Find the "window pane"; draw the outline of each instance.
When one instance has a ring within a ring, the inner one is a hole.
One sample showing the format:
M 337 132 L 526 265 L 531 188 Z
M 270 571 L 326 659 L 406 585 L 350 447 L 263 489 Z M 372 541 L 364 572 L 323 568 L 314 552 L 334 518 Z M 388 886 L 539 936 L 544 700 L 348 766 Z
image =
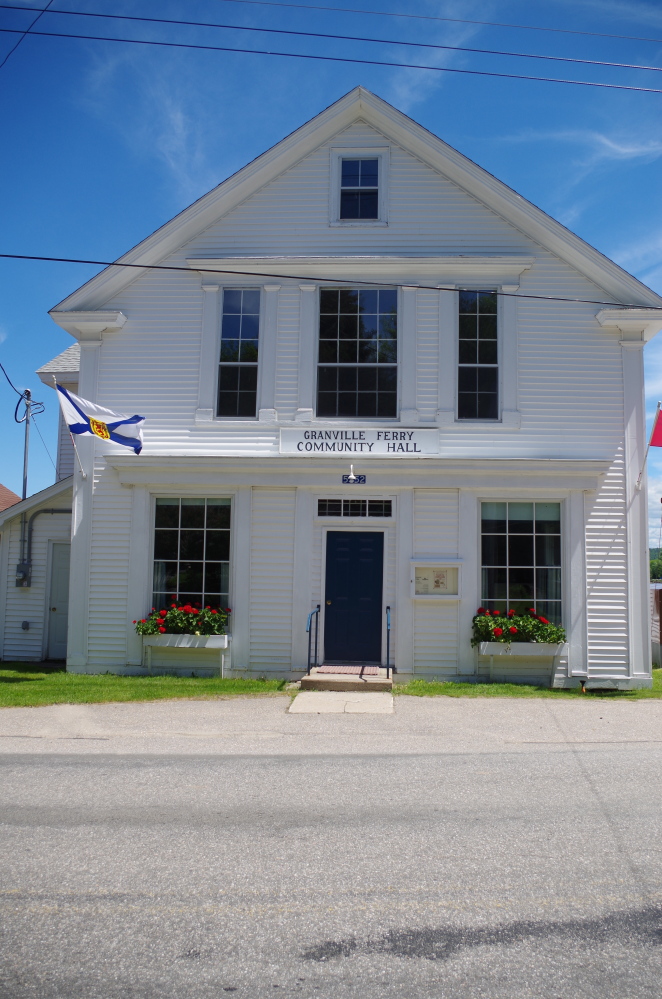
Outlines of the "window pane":
M 380 313 L 392 313 L 394 316 L 397 312 L 397 289 L 379 289 L 379 309 Z
M 378 219 L 378 195 L 376 191 L 372 192 L 368 191 L 359 193 L 359 218 L 364 219 Z
M 459 290 L 459 313 L 477 313 L 477 294 L 475 291 Z
M 508 564 L 512 566 L 531 566 L 534 564 L 533 535 L 511 534 L 508 539 Z
M 211 530 L 207 532 L 206 545 L 206 558 L 212 561 L 223 561 L 229 559 L 230 545 L 230 532 L 227 530 Z
M 341 185 L 344 187 L 358 187 L 360 180 L 360 160 L 342 159 L 342 166 Z
M 241 314 L 241 290 L 235 289 L 225 289 L 223 295 L 223 314 Z
M 505 533 L 507 526 L 507 504 L 504 502 L 482 502 L 482 528 L 485 533 Z
M 181 526 L 186 528 L 193 527 L 204 527 L 205 513 L 205 499 L 186 498 L 181 500 Z
M 476 364 L 478 360 L 478 345 L 476 340 L 459 340 L 459 362 L 462 364 Z
M 378 290 L 359 290 L 359 306 L 361 313 L 372 314 L 377 313 L 378 309 Z
M 204 552 L 204 531 L 200 530 L 181 530 L 180 535 L 180 559 L 191 559 L 202 560 Z
M 485 566 L 507 566 L 507 540 L 505 535 L 483 535 L 482 540 L 482 564 Z
M 357 290 L 347 289 L 340 289 L 339 294 L 339 312 L 342 314 L 347 314 L 358 315 L 358 310 L 359 293 Z
M 240 341 L 235 339 L 231 340 L 223 339 L 221 345 L 221 361 L 232 362 L 237 362 L 239 359 Z
M 260 292 L 256 289 L 245 289 L 243 292 L 243 312 L 246 314 L 252 314 L 258 316 L 260 311 Z
M 535 503 L 536 529 L 536 533 L 560 533 L 560 503 Z
M 207 499 L 206 527 L 211 528 L 230 528 L 231 501 L 226 499 Z
M 553 601 L 541 601 L 536 604 L 536 610 L 539 615 L 547 618 L 551 623 L 558 624 L 562 624 L 562 619 L 561 615 L 562 609 L 561 601 L 551 602 Z
M 517 568 L 513 569 L 509 569 L 509 597 L 514 600 L 521 599 L 533 600 L 534 594 L 534 569 Z
M 378 183 L 378 159 L 367 159 L 360 161 L 360 183 L 362 187 L 376 187 Z
M 507 570 L 504 568 L 484 568 L 482 571 L 482 600 L 495 599 L 505 599 L 507 595 Z
M 179 582 L 180 590 L 195 591 L 202 591 L 203 569 L 203 562 L 181 562 L 179 570 Z
M 178 559 L 178 552 L 179 532 L 175 530 L 156 530 L 155 534 L 154 555 L 155 559 L 164 560 Z
M 154 591 L 177 593 L 177 577 L 178 565 L 177 561 L 171 562 L 158 561 L 156 559 L 154 563 L 153 584 Z
M 171 527 L 179 527 L 179 499 L 169 498 L 157 498 L 156 503 L 155 526 L 164 528 Z
M 561 563 L 561 553 L 560 536 L 556 535 L 541 535 L 536 537 L 536 564 L 539 566 L 559 566 Z
M 339 293 L 337 289 L 327 289 L 325 288 L 320 290 L 320 313 L 332 313 L 336 314 L 338 311 L 338 297 Z
M 508 503 L 508 511 L 509 531 L 521 533 L 533 533 L 533 503 Z
M 360 197 L 359 192 L 348 191 L 342 191 L 340 202 L 340 219 L 359 219 Z
M 238 339 L 241 334 L 241 316 L 232 314 L 233 315 L 224 315 L 222 325 L 222 339 Z
M 497 310 L 497 296 L 495 292 L 491 291 L 481 291 L 478 296 L 478 305 L 480 313 L 487 313 L 496 314 Z
M 543 599 L 560 599 L 561 595 L 561 572 L 560 568 L 543 568 L 536 570 L 536 601 Z

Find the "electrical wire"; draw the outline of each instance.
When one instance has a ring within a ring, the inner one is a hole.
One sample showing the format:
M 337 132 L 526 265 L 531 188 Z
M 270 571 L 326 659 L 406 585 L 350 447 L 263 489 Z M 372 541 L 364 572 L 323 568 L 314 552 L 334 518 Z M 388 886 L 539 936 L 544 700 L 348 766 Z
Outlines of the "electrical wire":
M 66 258 L 36 255 L 0 253 L 0 259 L 6 259 L 84 264 L 98 266 L 128 268 L 143 270 L 172 271 L 189 273 L 228 274 L 234 276 L 243 276 L 288 279 L 298 281 L 311 281 L 310 275 L 282 274 L 271 272 L 209 268 L 203 266 L 187 267 L 176 265 L 125 263 L 121 261 L 105 261 L 76 258 Z M 492 291 L 499 297 L 598 305 L 622 308 L 643 309 L 662 312 L 662 306 L 654 306 L 610 301 L 581 299 L 558 296 L 535 295 L 516 292 Z M 367 286 L 384 287 L 384 281 L 357 280 L 353 278 L 325 277 L 318 279 L 326 284 L 345 284 Z M 457 286 L 447 287 L 438 284 L 430 285 L 418 283 L 401 282 L 403 287 L 438 291 L 442 290 L 455 291 Z
M 47 13 L 61 15 L 139 22 L 143 23 L 193 27 L 204 27 L 295 36 L 402 46 L 457 52 L 543 60 L 595 66 L 662 72 L 662 66 L 634 64 L 551 55 L 477 48 L 471 47 L 425 43 L 393 39 L 314 32 L 220 23 L 145 17 L 89 12 L 73 11 L 51 8 Z M 0 4 L 0 9 L 17 10 L 26 10 L 18 5 Z
M 36 17 L 26 29 L 22 32 L 21 36 L 5 56 L 0 65 L 0 69 L 2 69 L 12 55 L 20 45 L 26 36 L 31 30 L 33 26 L 37 23 L 42 16 L 48 9 L 53 1 L 54 0 L 48 0 L 46 7 L 40 10 Z
M 145 40 L 55 32 L 30 31 L 33 37 L 63 38 L 77 40 L 90 40 L 172 48 L 272 56 L 307 60 L 424 70 L 443 73 L 450 73 L 563 84 L 608 89 L 612 89 L 660 94 L 662 89 L 599 82 L 495 72 L 418 64 L 410 64 L 391 61 L 264 50 L 256 50 L 225 46 L 216 46 L 188 43 Z M 0 33 L 17 33 L 17 29 L 0 28 Z
M 421 20 L 475 25 L 480 26 L 492 26 L 544 32 L 557 33 L 594 37 L 662 43 L 662 39 L 636 36 L 585 31 L 576 29 L 558 28 L 519 24 L 504 22 L 495 22 L 406 13 L 405 12 L 383 11 L 281 2 L 274 0 L 221 0 L 221 2 L 229 2 L 241 4 L 312 10 L 326 11 L 384 16 Z
M 40 438 L 53 467 L 57 471 L 56 465 L 43 437 L 37 422 L 34 418 L 34 412 L 33 415 L 33 424 Z
M 3 365 L 0 362 L 0 369 L 3 373 L 7 381 L 13 390 L 18 395 L 23 399 L 23 393 L 16 388 L 12 382 Z

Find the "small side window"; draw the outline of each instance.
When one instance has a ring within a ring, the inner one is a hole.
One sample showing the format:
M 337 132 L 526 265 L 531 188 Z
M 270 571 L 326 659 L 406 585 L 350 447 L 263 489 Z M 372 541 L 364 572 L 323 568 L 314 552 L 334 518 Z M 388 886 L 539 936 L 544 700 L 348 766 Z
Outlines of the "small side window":
M 340 220 L 377 220 L 379 216 L 379 162 L 378 158 L 370 159 L 355 159 L 343 158 L 341 165 Z
M 260 289 L 227 289 L 223 292 L 223 305 L 217 409 L 217 415 L 221 417 L 256 417 L 260 305 Z

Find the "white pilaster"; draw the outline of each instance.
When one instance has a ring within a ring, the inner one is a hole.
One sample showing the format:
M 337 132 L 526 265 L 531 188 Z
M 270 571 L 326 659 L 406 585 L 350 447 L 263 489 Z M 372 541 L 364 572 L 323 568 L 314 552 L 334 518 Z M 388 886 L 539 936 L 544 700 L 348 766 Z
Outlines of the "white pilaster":
M 308 637 L 305 628 L 308 613 L 313 609 L 312 597 L 311 560 L 314 499 L 312 494 L 309 490 L 298 488 L 296 492 L 295 510 L 294 557 L 292 614 L 292 667 L 298 669 L 307 667 Z
M 216 401 L 215 397 L 218 365 L 219 361 L 220 303 L 220 285 L 204 282 L 201 286 L 203 294 L 203 307 L 201 332 L 198 405 L 195 415 L 196 422 L 209 422 L 213 420 L 216 410 Z
M 274 422 L 278 419 L 275 406 L 278 327 L 278 294 L 281 288 L 281 284 L 264 284 L 263 289 L 263 316 L 261 326 L 259 352 L 260 384 L 260 393 L 258 405 L 258 416 L 261 421 Z
M 499 366 L 501 377 L 501 420 L 503 424 L 516 428 L 520 426 L 520 414 L 518 408 L 518 370 L 519 348 L 518 319 L 518 303 L 515 295 L 519 288 L 519 284 L 503 284 L 500 290 L 506 294 L 498 299 L 499 339 Z
M 392 620 L 395 640 L 392 647 L 393 663 L 398 669 L 397 679 L 402 679 L 402 674 L 413 674 L 414 668 L 413 643 L 413 628 L 414 614 L 413 601 L 410 596 L 410 572 L 414 541 L 413 533 L 414 501 L 413 488 L 401 492 L 398 497 L 397 506 L 396 575 L 395 591 L 397 600 L 392 610 Z
M 71 556 L 68 627 L 67 666 L 75 670 L 84 668 L 88 661 L 89 576 L 91 551 L 92 510 L 94 491 L 94 464 L 96 439 L 88 436 L 78 436 L 77 447 L 85 478 L 76 464 L 73 479 Z M 79 389 L 81 396 L 96 402 L 101 339 L 81 339 L 80 345 L 81 349 Z
M 439 292 L 439 362 L 437 422 L 441 425 L 454 423 L 456 418 L 456 398 L 458 351 L 458 291 L 444 289 Z
M 127 595 L 127 648 L 126 659 L 127 665 L 142 665 L 142 639 L 136 632 L 132 620 L 147 614 L 151 608 L 152 586 L 152 563 L 150 559 L 150 542 L 152 534 L 150 494 L 146 487 L 132 485 L 129 564 Z
M 480 541 L 479 504 L 478 498 L 474 493 L 467 490 L 459 490 L 459 531 L 458 556 L 462 561 L 462 589 L 458 615 L 458 673 L 473 675 L 476 671 L 476 653 L 471 645 L 472 627 L 472 620 L 481 601 L 480 578 Z
M 629 629 L 629 675 L 650 675 L 651 667 L 649 572 L 647 527 L 647 485 L 645 472 L 639 490 L 635 487 L 643 463 L 646 439 L 643 361 L 644 338 L 635 340 L 621 340 L 624 394 L 625 460 L 626 474 L 625 478 L 627 522 Z
M 400 327 L 398 332 L 399 346 L 398 350 L 400 377 L 400 423 L 409 424 L 418 422 L 418 415 L 416 394 L 417 382 L 417 334 L 416 311 L 417 292 L 415 288 L 403 287 L 401 293 Z
M 295 420 L 301 422 L 310 422 L 314 416 L 315 371 L 316 311 L 316 296 L 317 286 L 313 284 L 300 284 L 299 357 L 298 386 L 298 407 L 295 416 Z
M 233 575 L 232 581 L 230 630 L 232 635 L 231 658 L 233 670 L 243 670 L 248 667 L 250 660 L 250 557 L 252 506 L 252 490 L 249 485 L 236 489 L 232 510 L 233 536 L 232 557 Z
M 572 490 L 565 502 L 563 531 L 565 535 L 564 557 L 567 567 L 566 578 L 567 592 L 564 599 L 565 623 L 569 646 L 568 661 L 568 677 L 586 675 L 588 666 L 587 605 L 585 497 L 585 491 Z

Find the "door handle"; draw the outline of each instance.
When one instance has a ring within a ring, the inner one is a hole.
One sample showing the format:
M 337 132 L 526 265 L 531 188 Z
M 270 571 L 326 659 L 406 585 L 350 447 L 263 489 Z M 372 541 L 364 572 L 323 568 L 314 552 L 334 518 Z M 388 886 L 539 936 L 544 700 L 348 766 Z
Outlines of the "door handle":
M 332 602 L 331 600 L 327 600 L 326 603 L 329 607 L 330 606 Z
M 54 612 L 58 609 L 56 607 L 52 607 L 51 610 L 53 612 Z

